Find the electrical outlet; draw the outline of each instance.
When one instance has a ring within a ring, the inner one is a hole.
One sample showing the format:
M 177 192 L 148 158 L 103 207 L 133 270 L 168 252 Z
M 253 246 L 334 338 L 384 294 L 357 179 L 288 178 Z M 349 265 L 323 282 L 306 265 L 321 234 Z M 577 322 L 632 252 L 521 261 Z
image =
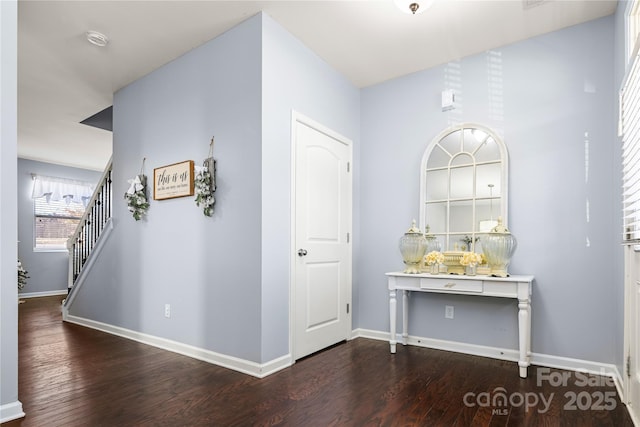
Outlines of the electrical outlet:
M 453 319 L 454 317 L 454 307 L 452 306 L 445 306 L 445 318 L 449 319 Z
M 166 318 L 170 318 L 171 316 L 171 309 L 170 304 L 165 304 L 165 309 L 164 314 Z

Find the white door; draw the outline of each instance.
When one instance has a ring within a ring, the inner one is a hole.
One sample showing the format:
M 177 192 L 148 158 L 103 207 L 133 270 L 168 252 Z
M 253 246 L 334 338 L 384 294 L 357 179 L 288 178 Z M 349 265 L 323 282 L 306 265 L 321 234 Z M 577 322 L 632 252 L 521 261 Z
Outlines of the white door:
M 640 341 L 637 336 L 640 332 L 640 252 L 636 251 L 633 246 L 625 246 L 625 352 L 626 359 L 624 366 L 625 372 L 622 374 L 625 379 L 626 400 L 629 411 L 634 414 L 636 419 L 640 419 Z
M 292 343 L 295 360 L 349 338 L 351 333 L 351 267 L 352 259 L 350 238 L 352 208 L 351 145 L 349 141 L 301 115 L 294 113 L 292 126 L 293 162 L 293 189 L 292 278 Z

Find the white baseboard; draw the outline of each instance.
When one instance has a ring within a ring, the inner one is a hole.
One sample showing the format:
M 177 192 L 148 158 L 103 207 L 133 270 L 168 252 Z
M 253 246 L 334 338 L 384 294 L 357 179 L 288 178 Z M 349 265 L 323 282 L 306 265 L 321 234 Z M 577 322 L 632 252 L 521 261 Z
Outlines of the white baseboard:
M 605 376 L 613 379 L 618 393 L 622 399 L 623 395 L 622 378 L 616 366 L 611 364 L 537 353 L 531 353 L 530 364 L 547 367 Z M 511 361 L 518 361 L 519 351 L 515 349 L 506 349 L 437 339 L 409 336 L 407 340 L 407 345 L 412 345 L 449 351 Z M 389 332 L 361 329 L 356 329 L 352 331 L 352 337 L 361 337 L 385 341 L 389 341 Z M 399 346 L 402 346 L 402 337 L 399 333 L 396 338 Z
M 146 334 L 88 319 L 66 314 L 65 321 L 98 330 L 187 356 L 253 376 L 259 378 L 263 378 L 290 366 L 294 363 L 292 356 L 288 354 L 262 364 L 219 353 L 167 339 Z M 609 377 L 613 379 L 618 393 L 622 399 L 623 384 L 621 375 L 615 365 L 551 355 L 532 353 L 531 358 L 531 364 L 539 366 L 575 371 Z M 420 337 L 409 336 L 407 340 L 408 345 L 418 346 L 516 362 L 520 353 L 514 349 L 508 349 Z M 351 339 L 360 337 L 385 341 L 389 340 L 389 333 L 385 332 L 358 328 L 352 331 Z M 398 335 L 397 339 L 400 346 L 402 337 Z
M 210 363 L 259 378 L 263 378 L 276 372 L 292 365 L 293 361 L 291 355 L 289 354 L 283 356 L 262 364 L 219 353 L 193 346 L 171 340 L 142 333 L 92 320 L 71 315 L 67 313 L 64 317 L 64 321 L 76 324 L 98 330 L 183 355 Z
M 640 420 L 636 414 L 636 412 L 633 407 L 632 409 L 630 406 L 627 406 L 627 410 L 631 418 L 634 425 L 635 426 L 640 426 Z
M 494 358 L 502 360 L 517 361 L 519 356 L 518 350 L 512 349 L 505 349 L 451 341 L 428 338 L 409 336 L 407 340 L 407 344 L 417 346 L 442 350 L 480 356 Z M 386 341 L 389 341 L 389 333 L 378 331 L 362 329 L 358 329 L 353 332 L 360 337 Z M 402 345 L 402 336 L 398 334 L 397 339 L 398 345 Z
M 11 403 L 5 404 L 0 406 L 0 423 L 4 423 L 24 417 L 25 413 L 23 411 L 22 404 L 19 400 Z
M 44 297 L 60 295 L 67 295 L 69 291 L 65 288 L 64 290 L 58 290 L 38 292 L 20 293 L 18 295 L 19 298 L 26 299 L 31 298 Z

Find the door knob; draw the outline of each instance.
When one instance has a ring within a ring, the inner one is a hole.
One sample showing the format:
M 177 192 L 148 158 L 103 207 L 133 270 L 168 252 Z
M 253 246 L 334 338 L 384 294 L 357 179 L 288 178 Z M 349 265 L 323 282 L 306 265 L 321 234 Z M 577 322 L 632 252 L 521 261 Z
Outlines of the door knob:
M 298 256 L 302 257 L 307 255 L 307 251 L 304 249 L 299 249 L 298 252 Z

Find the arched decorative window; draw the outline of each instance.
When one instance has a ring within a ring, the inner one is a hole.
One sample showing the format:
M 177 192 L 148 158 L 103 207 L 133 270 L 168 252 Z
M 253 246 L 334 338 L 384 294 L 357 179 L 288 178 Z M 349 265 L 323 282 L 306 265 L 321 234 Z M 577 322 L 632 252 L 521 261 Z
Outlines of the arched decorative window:
M 481 235 L 491 230 L 497 223 L 499 217 L 503 219 L 503 224 L 507 227 L 507 194 L 508 154 L 505 144 L 497 134 L 490 129 L 481 125 L 467 123 L 446 129 L 433 139 L 426 149 L 421 163 L 420 202 L 421 229 L 429 228 L 429 232 L 438 238 L 443 251 L 462 250 L 481 252 Z

